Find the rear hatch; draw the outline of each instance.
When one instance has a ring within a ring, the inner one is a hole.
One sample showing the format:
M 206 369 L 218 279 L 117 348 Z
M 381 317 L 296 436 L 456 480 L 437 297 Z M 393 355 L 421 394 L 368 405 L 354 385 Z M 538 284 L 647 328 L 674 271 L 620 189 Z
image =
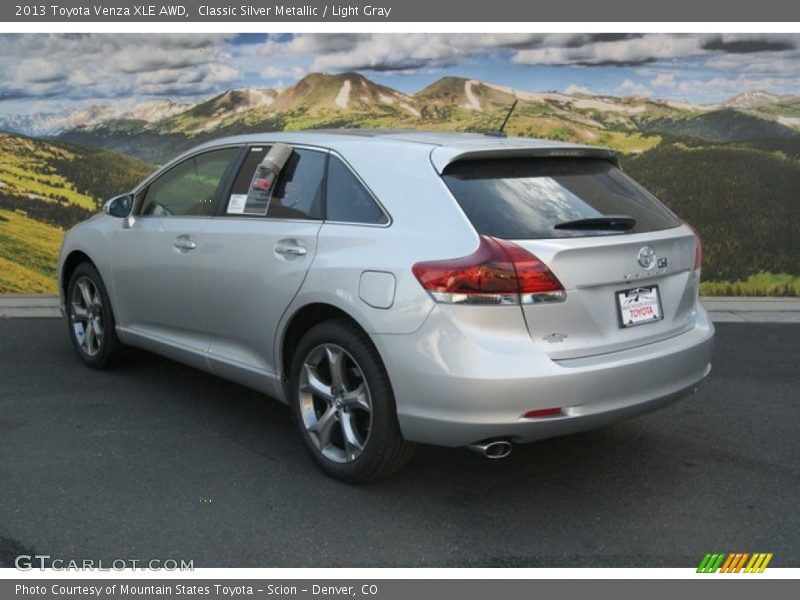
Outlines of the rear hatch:
M 566 291 L 564 300 L 520 303 L 530 335 L 552 359 L 583 357 L 632 348 L 677 335 L 694 327 L 699 272 L 698 241 L 693 231 L 636 182 L 622 172 L 611 160 L 589 156 L 587 157 L 507 157 L 458 160 L 443 167 L 442 178 L 480 235 L 511 241 L 539 259 L 558 279 Z

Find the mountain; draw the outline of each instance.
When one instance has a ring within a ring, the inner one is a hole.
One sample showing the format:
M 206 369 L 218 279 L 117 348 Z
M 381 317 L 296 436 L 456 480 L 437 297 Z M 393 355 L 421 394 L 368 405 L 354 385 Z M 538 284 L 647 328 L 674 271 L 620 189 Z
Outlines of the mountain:
M 376 83 L 357 72 L 337 74 L 312 73 L 285 89 L 253 88 L 234 88 L 195 105 L 165 100 L 151 100 L 127 109 L 98 104 L 54 113 L 0 116 L 0 129 L 41 137 L 58 135 L 84 143 L 94 143 L 153 159 L 166 159 L 157 148 L 137 149 L 136 141 L 125 137 L 144 134 L 148 143 L 164 142 L 164 151 L 183 148 L 206 138 L 257 130 L 371 126 L 446 129 L 477 131 L 497 128 L 515 99 L 519 103 L 509 124 L 509 131 L 521 135 L 534 135 L 609 144 L 626 151 L 643 151 L 653 145 L 645 139 L 665 132 L 697 136 L 711 141 L 790 137 L 790 131 L 800 131 L 800 97 L 757 91 L 744 92 L 715 105 L 694 105 L 684 102 L 634 97 L 622 97 L 584 93 L 530 92 L 472 79 L 448 76 L 442 78 L 415 94 L 407 94 Z
M 476 80 L 457 77 L 443 77 L 415 94 L 415 99 L 422 112 L 428 115 L 441 110 L 464 110 L 481 113 L 504 108 L 508 110 L 517 96 L 514 90 L 501 88 Z
M 640 99 L 606 97 L 598 98 L 552 93 L 530 93 L 465 78 L 445 77 L 415 94 L 407 94 L 376 83 L 357 72 L 338 74 L 312 73 L 281 91 L 250 88 L 231 90 L 163 119 L 142 125 L 119 119 L 109 119 L 99 124 L 80 126 L 60 133 L 62 139 L 82 144 L 97 145 L 154 162 L 162 162 L 177 152 L 209 139 L 245 132 L 318 128 L 353 127 L 423 128 L 459 131 L 490 131 L 499 128 L 515 98 L 520 101 L 506 129 L 511 135 L 546 136 L 614 146 L 625 151 L 643 151 L 657 143 L 659 137 L 638 131 L 637 118 L 682 117 L 687 111 Z
M 142 102 L 127 110 L 121 112 L 114 118 L 126 120 L 142 121 L 146 123 L 153 123 L 171 116 L 191 109 L 192 103 L 180 103 L 165 99 L 158 99 L 156 100 Z
M 134 121 L 140 124 L 153 123 L 188 109 L 191 105 L 163 99 L 141 102 L 128 109 L 120 109 L 109 105 L 97 104 L 55 112 L 41 112 L 28 115 L 14 115 L 0 116 L 0 130 L 36 137 L 47 137 L 57 135 L 65 131 L 83 128 L 92 128 L 111 121 Z
M 26 135 L 43 137 L 57 134 L 61 132 L 94 124 L 113 118 L 118 114 L 118 110 L 106 105 L 95 104 L 90 106 L 50 113 L 36 113 L 29 115 L 10 115 L 6 117 L 0 117 L 0 130 L 21 133 Z
M 95 211 L 103 200 L 130 188 L 153 170 L 153 166 L 133 158 L 95 147 L 85 147 L 58 141 L 46 141 L 20 135 L 0 132 L 0 202 L 8 202 L 11 197 L 15 199 L 13 208 L 30 209 L 42 215 L 42 219 L 57 225 L 70 226 L 74 223 L 67 218 L 56 218 L 66 210 L 79 209 L 90 214 Z M 45 213 L 50 213 L 50 217 L 44 218 Z
M 720 280 L 721 289 L 739 290 L 726 282 L 766 271 L 800 274 L 800 227 L 794 218 L 800 207 L 800 97 L 750 92 L 711 106 L 637 97 L 618 97 L 585 93 L 531 92 L 467 78 L 445 77 L 412 95 L 376 83 L 358 73 L 326 74 L 314 73 L 283 89 L 240 88 L 229 90 L 190 107 L 167 101 L 143 103 L 124 110 L 98 105 L 64 113 L 26 117 L 28 127 L 60 132 L 56 139 L 45 140 L 0 133 L 0 292 L 51 289 L 57 243 L 64 228 L 94 212 L 102 199 L 130 188 L 152 167 L 203 141 L 244 132 L 339 127 L 417 128 L 454 131 L 495 131 L 518 101 L 505 129 L 509 136 L 521 135 L 610 146 L 621 153 L 625 169 L 699 230 L 706 246 L 704 278 Z M 26 118 L 8 117 L 18 125 Z
M 310 74 L 284 90 L 277 96 L 271 110 L 277 112 L 302 111 L 310 115 L 319 115 L 328 111 L 345 112 L 378 112 L 405 108 L 409 114 L 415 114 L 412 97 L 400 92 L 373 82 L 359 73 L 350 72 L 336 75 L 317 73 Z
M 229 90 L 191 107 L 143 123 L 123 114 L 62 130 L 60 138 L 82 144 L 97 145 L 154 162 L 163 162 L 175 153 L 212 138 L 255 131 L 348 127 L 418 128 L 459 131 L 496 131 L 514 102 L 518 102 L 505 130 L 511 135 L 539 137 L 610 146 L 624 152 L 643 152 L 657 145 L 663 135 L 686 135 L 713 142 L 790 138 L 800 129 L 800 98 L 753 91 L 716 105 L 700 105 L 637 97 L 621 97 L 583 93 L 531 92 L 462 77 L 443 77 L 415 94 L 407 94 L 377 83 L 356 72 L 336 74 L 312 73 L 284 89 L 241 88 Z
M 722 102 L 721 105 L 728 108 L 751 109 L 780 102 L 783 96 L 778 95 L 762 91 L 751 91 L 736 95 Z
M 740 142 L 767 139 L 790 138 L 800 137 L 800 132 L 779 121 L 729 108 L 722 109 L 682 119 L 662 119 L 650 124 L 650 129 L 657 132 L 664 132 L 684 135 L 715 142 Z
M 173 132 L 188 132 L 197 133 L 218 128 L 243 114 L 255 112 L 265 109 L 272 104 L 277 94 L 275 90 L 264 88 L 239 88 L 229 90 L 204 102 L 195 105 L 187 110 L 169 115 L 157 123 L 155 127 L 158 131 L 166 133 Z
M 499 128 L 514 101 L 518 103 L 505 129 L 508 134 L 564 140 L 610 146 L 623 152 L 643 152 L 656 146 L 663 135 L 686 135 L 713 142 L 791 138 L 800 130 L 800 98 L 751 91 L 715 105 L 700 105 L 647 98 L 552 92 L 530 92 L 478 80 L 451 76 L 442 78 L 412 95 L 376 83 L 357 72 L 337 74 L 312 73 L 283 90 L 244 88 L 229 90 L 185 110 L 141 124 L 125 118 L 107 118 L 61 131 L 60 138 L 82 144 L 97 145 L 159 163 L 180 151 L 207 140 L 228 135 L 259 131 L 347 127 L 417 128 L 459 131 L 490 131 Z

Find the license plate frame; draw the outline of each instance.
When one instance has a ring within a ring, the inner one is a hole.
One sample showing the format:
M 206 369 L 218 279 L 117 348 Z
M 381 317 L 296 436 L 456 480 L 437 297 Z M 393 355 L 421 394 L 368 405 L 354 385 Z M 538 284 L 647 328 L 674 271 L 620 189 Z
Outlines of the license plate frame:
M 618 321 L 619 326 L 624 329 L 654 323 L 663 320 L 664 316 L 661 298 L 660 290 L 658 285 L 644 285 L 633 288 L 615 291 L 615 302 Z M 641 294 L 646 293 L 649 295 L 654 295 L 654 301 L 643 303 L 641 307 L 655 307 L 656 311 L 655 317 L 634 321 L 631 318 L 626 324 L 625 319 L 625 311 L 631 308 L 623 305 L 624 300 L 629 299 L 633 293 Z

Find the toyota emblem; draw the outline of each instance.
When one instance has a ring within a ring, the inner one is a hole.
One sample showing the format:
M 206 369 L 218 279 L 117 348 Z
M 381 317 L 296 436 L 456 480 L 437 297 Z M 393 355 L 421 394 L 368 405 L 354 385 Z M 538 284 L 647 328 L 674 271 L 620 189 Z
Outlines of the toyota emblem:
M 646 269 L 650 269 L 655 266 L 656 260 L 655 251 L 653 247 L 649 246 L 644 246 L 639 250 L 637 258 L 639 264 L 642 268 Z

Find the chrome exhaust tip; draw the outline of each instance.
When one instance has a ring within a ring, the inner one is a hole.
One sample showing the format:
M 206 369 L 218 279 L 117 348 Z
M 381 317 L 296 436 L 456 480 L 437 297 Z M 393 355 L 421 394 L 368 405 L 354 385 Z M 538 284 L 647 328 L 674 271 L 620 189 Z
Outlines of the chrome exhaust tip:
M 502 440 L 485 442 L 468 445 L 468 448 L 481 455 L 489 459 L 500 459 L 508 457 L 511 454 L 512 446 L 510 442 Z

